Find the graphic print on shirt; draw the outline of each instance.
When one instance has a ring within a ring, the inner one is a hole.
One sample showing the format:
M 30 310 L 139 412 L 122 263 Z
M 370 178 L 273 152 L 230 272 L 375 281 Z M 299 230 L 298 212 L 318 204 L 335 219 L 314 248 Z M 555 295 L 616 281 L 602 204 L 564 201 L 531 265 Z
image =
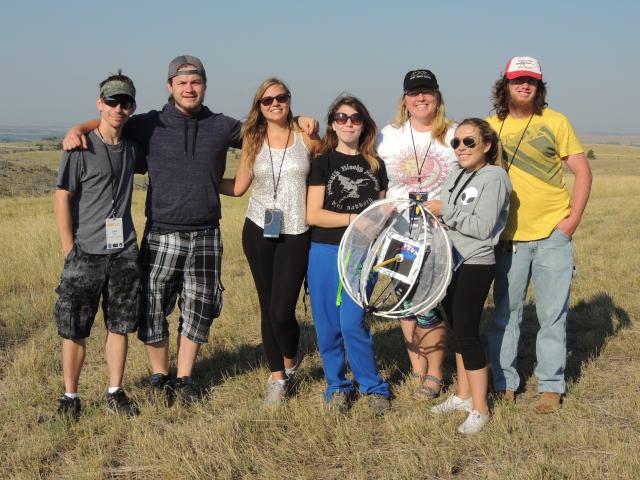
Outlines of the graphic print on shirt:
M 401 150 L 395 155 L 394 162 L 396 169 L 396 174 L 407 193 L 416 191 L 425 192 L 431 192 L 439 190 L 445 179 L 450 169 L 448 158 L 443 152 L 436 151 L 432 148 L 424 162 L 420 174 L 418 174 L 418 168 L 416 164 L 416 152 L 418 160 L 418 166 L 421 164 L 428 149 L 428 145 L 420 146 L 416 145 L 416 151 L 414 152 L 412 144 Z
M 478 191 L 476 187 L 469 187 L 464 190 L 460 196 L 460 203 L 465 206 L 470 204 L 473 203 L 478 195 Z
M 377 177 L 369 170 L 357 165 L 342 165 L 332 172 L 328 179 L 326 195 L 330 202 L 329 207 L 338 211 L 359 211 L 372 203 L 373 199 L 365 197 L 361 189 L 366 188 L 374 188 L 377 192 L 380 188 Z
M 553 132 L 544 124 L 530 125 L 523 137 L 523 130 L 518 131 L 501 137 L 503 145 L 503 159 L 506 166 L 513 160 L 512 165 L 552 186 L 563 187 L 562 164 L 556 160 L 556 138 Z M 516 146 L 518 147 L 515 157 Z

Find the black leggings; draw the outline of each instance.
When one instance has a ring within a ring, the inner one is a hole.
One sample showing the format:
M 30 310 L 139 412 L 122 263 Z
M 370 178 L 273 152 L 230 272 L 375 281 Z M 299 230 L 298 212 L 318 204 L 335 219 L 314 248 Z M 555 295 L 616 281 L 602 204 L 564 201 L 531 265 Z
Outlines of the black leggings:
M 247 218 L 244 224 L 242 236 L 243 249 L 252 273 L 259 299 L 261 311 L 261 332 L 266 357 L 270 370 L 276 372 L 284 370 L 283 357 L 294 358 L 297 354 L 300 330 L 295 314 L 295 310 L 300 291 L 307 269 L 310 244 L 310 231 L 297 235 L 281 234 L 279 238 L 263 238 L 263 229 Z
M 485 265 L 463 264 L 454 272 L 452 280 L 448 288 L 446 297 L 442 303 L 448 320 L 453 329 L 454 335 L 454 346 L 455 352 L 462 355 L 465 370 L 479 370 L 486 366 L 486 359 L 479 335 L 479 326 L 485 301 L 495 274 L 495 265 Z

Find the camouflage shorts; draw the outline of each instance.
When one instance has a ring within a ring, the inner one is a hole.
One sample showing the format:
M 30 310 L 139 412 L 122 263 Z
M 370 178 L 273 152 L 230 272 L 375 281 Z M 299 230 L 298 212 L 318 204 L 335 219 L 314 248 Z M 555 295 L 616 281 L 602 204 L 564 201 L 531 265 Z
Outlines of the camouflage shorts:
M 138 262 L 138 246 L 134 244 L 117 253 L 102 255 L 85 254 L 76 244 L 66 259 L 59 286 L 56 290 L 59 296 L 55 306 L 55 315 L 58 333 L 62 338 L 78 340 L 88 337 L 96 315 L 101 296 L 106 329 L 110 332 L 125 334 L 136 331 L 141 308 L 140 281 L 140 268 Z

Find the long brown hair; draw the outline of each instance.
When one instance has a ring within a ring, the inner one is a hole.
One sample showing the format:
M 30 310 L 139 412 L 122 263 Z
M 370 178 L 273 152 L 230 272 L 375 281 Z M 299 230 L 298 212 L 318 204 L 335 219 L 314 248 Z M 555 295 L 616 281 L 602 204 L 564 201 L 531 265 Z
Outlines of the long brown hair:
M 375 148 L 375 143 L 378 130 L 376 125 L 370 114 L 365 106 L 359 99 L 354 96 L 348 95 L 341 95 L 334 100 L 329 109 L 327 117 L 327 128 L 318 153 L 323 154 L 327 153 L 335 149 L 338 144 L 338 138 L 336 133 L 332 126 L 337 111 L 342 105 L 346 105 L 354 109 L 361 115 L 363 120 L 361 133 L 358 142 L 358 148 L 359 152 L 366 160 L 370 167 L 371 171 L 376 172 L 379 167 L 379 160 Z
M 241 134 L 243 142 L 240 163 L 242 167 L 246 169 L 248 173 L 253 174 L 253 166 L 257 155 L 266 137 L 267 127 L 267 122 L 260 109 L 260 100 L 267 89 L 274 85 L 280 85 L 290 96 L 290 90 L 282 80 L 272 77 L 263 81 L 257 89 L 247 118 L 243 124 L 241 130 Z M 290 129 L 295 130 L 291 106 L 289 103 L 289 112 L 287 118 Z
M 504 121 L 509 112 L 509 91 L 508 84 L 509 80 L 504 76 L 496 81 L 492 90 L 493 106 L 499 120 Z M 546 97 L 547 92 L 546 83 L 541 80 L 537 80 L 537 90 L 533 101 L 534 109 L 534 113 L 537 115 L 542 115 L 543 109 L 547 106 Z
M 453 123 L 446 115 L 444 100 L 440 90 L 434 90 L 434 94 L 436 97 L 436 115 L 432 125 L 431 134 L 437 141 L 443 145 L 446 145 L 445 139 L 447 131 Z M 400 99 L 398 110 L 392 124 L 393 128 L 402 128 L 405 123 L 411 117 L 405 103 L 405 97 L 404 93 Z

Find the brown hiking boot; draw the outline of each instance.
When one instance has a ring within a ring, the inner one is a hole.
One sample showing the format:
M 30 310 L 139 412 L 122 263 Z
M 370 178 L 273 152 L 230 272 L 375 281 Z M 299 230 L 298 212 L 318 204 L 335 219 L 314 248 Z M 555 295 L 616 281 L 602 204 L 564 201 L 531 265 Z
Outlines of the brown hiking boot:
M 551 392 L 542 392 L 538 399 L 538 400 L 534 407 L 535 412 L 539 414 L 544 414 L 551 413 L 560 409 L 561 407 L 561 396 L 559 393 Z
M 497 400 L 505 404 L 515 404 L 516 400 L 516 395 L 514 391 L 510 390 L 506 389 L 508 390 L 499 390 L 495 392 Z

